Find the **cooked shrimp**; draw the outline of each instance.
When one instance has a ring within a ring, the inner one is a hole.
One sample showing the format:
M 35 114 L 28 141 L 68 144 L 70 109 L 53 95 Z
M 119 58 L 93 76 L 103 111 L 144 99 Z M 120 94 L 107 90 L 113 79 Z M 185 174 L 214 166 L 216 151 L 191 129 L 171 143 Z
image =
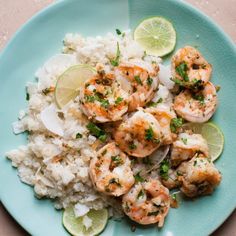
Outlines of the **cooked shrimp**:
M 174 102 L 174 109 L 178 115 L 188 121 L 198 123 L 203 123 L 209 120 L 213 115 L 216 110 L 217 106 L 217 96 L 215 87 L 211 82 L 207 82 L 207 83 L 204 88 L 197 93 L 193 93 L 189 90 L 185 90 L 175 97 Z
M 128 111 L 128 105 L 126 101 L 128 97 L 128 95 L 125 91 L 121 89 L 119 84 L 115 78 L 114 74 L 110 73 L 111 74 L 106 74 L 102 71 L 87 81 L 86 82 L 80 93 L 80 98 L 81 108 L 84 113 L 88 118 L 93 120 L 97 122 L 105 122 L 121 120 L 123 115 Z
M 212 161 L 203 155 L 197 155 L 189 161 L 187 162 L 182 163 L 177 170 L 179 174 L 178 178 L 180 182 L 181 186 L 180 190 L 187 196 L 190 197 L 195 197 L 201 195 L 207 195 L 212 193 L 215 187 L 217 187 L 220 183 L 221 179 L 221 175 L 219 171 L 217 170 Z
M 131 169 L 131 163 L 128 157 L 118 148 L 114 142 L 113 142 L 106 145 L 97 152 L 97 158 L 92 159 L 90 163 L 89 173 L 92 181 L 96 189 L 100 192 L 102 192 L 108 195 L 119 196 L 129 191 L 133 184 L 134 184 L 134 180 L 133 173 Z
M 158 226 L 161 227 L 163 226 L 165 217 L 168 213 L 170 205 L 170 201 L 169 190 L 162 185 L 159 181 L 151 178 L 148 182 L 138 183 L 133 186 L 129 192 L 124 195 L 122 200 L 122 204 L 125 214 L 129 216 L 132 220 L 140 224 L 144 225 L 158 223 Z
M 145 111 L 151 114 L 156 118 L 159 123 L 161 127 L 162 135 L 163 133 L 162 141 L 162 145 L 166 145 L 171 144 L 176 137 L 176 134 L 172 133 L 170 127 L 171 120 L 176 117 L 175 112 L 171 110 L 171 108 L 165 105 L 160 104 L 156 107 L 152 107 L 145 109 Z
M 161 139 L 162 135 L 160 126 L 158 122 L 153 115 L 148 113 L 143 110 L 139 110 L 131 115 L 131 117 L 127 118 L 124 122 L 120 124 L 114 133 L 114 138 L 120 149 L 127 153 L 129 155 L 137 157 L 145 157 L 149 155 L 161 145 Z
M 157 90 L 159 82 L 157 75 L 160 68 L 155 64 L 151 65 L 143 61 L 130 63 L 132 62 L 121 63 L 116 70 L 116 76 L 117 80 L 121 83 L 121 87 L 125 90 L 130 94 L 128 101 L 129 107 L 129 111 L 134 111 L 137 107 L 142 107 L 153 98 L 156 90 Z
M 200 53 L 199 51 L 192 47 L 188 46 L 185 47 L 180 49 L 179 49 L 173 57 L 172 60 L 172 75 L 176 83 L 178 83 L 185 87 L 194 89 L 198 89 L 201 86 L 205 84 L 210 80 L 212 72 L 212 67 L 204 58 Z
M 209 149 L 207 143 L 207 141 L 201 136 L 203 135 L 197 134 L 182 133 L 180 134 L 179 134 L 177 139 L 173 144 L 171 152 L 171 162 L 172 166 L 176 166 L 180 164 L 182 162 L 190 159 L 197 153 L 202 153 L 206 156 L 209 156 Z
M 177 170 L 171 169 L 169 169 L 167 174 L 167 178 L 161 178 L 161 181 L 163 185 L 169 189 L 173 189 L 179 187 L 178 175 L 176 171 Z

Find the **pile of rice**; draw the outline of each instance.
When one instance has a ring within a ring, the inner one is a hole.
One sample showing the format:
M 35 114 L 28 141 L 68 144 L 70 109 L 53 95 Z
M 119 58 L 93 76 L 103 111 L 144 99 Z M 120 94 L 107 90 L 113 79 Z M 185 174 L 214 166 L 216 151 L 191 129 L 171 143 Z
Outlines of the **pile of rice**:
M 160 58 L 149 56 L 145 56 L 145 53 L 132 38 L 131 34 L 127 31 L 123 36 L 119 36 L 109 33 L 103 37 L 98 36 L 85 38 L 78 34 L 66 34 L 64 41 L 63 54 L 58 54 L 47 61 L 36 73 L 37 82 L 27 84 L 27 92 L 29 96 L 28 107 L 26 111 L 20 111 L 19 116 L 19 120 L 13 124 L 14 133 L 20 133 L 25 131 L 29 131 L 28 141 L 27 145 L 18 147 L 19 148 L 7 152 L 6 156 L 12 161 L 12 165 L 18 168 L 18 173 L 21 180 L 25 183 L 33 186 L 37 197 L 40 198 L 45 197 L 54 199 L 55 208 L 59 209 L 68 207 L 75 204 L 75 212 L 78 216 L 84 214 L 90 209 L 101 209 L 107 207 L 111 208 L 110 214 L 118 216 L 122 215 L 121 205 L 112 198 L 97 192 L 93 187 L 88 173 L 90 160 L 97 155 L 93 148 L 96 143 L 96 137 L 90 135 L 86 127 L 88 120 L 84 118 L 79 108 L 78 98 L 72 101 L 61 110 L 55 106 L 53 91 L 45 95 L 45 89 L 54 88 L 59 75 L 72 65 L 84 63 L 94 66 L 98 63 L 104 64 L 106 72 L 111 70 L 110 59 L 116 57 L 117 42 L 119 42 L 121 54 L 120 61 L 128 61 L 132 59 L 143 59 L 150 62 L 153 61 L 160 63 Z M 153 100 L 158 100 L 160 96 L 167 101 L 170 97 L 167 87 L 173 86 L 169 81 L 165 86 L 160 86 L 158 95 Z M 76 133 L 82 134 L 84 138 L 76 139 Z M 165 67 L 160 73 L 166 73 Z M 41 114 L 46 110 L 44 116 Z M 45 119 L 45 114 L 49 116 Z M 45 123 L 49 123 L 50 128 Z M 54 128 L 55 132 L 51 132 Z

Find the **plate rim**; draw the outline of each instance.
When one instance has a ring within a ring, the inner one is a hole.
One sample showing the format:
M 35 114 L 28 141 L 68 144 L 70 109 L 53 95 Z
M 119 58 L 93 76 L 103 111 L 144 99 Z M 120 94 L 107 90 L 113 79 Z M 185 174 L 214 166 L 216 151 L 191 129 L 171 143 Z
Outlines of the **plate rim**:
M 189 12 L 193 12 L 201 18 L 208 22 L 214 29 L 218 33 L 222 36 L 229 46 L 233 49 L 234 55 L 236 55 L 236 45 L 231 37 L 226 33 L 222 27 L 217 24 L 213 19 L 189 3 L 183 0 L 167 0 L 177 5 L 184 6 Z M 0 62 L 4 55 L 7 52 L 18 36 L 25 29 L 36 19 L 41 17 L 45 14 L 50 13 L 51 9 L 56 7 L 60 7 L 61 4 L 66 4 L 70 1 L 62 0 L 57 0 L 42 9 L 32 16 L 23 24 L 22 24 L 10 38 L 7 43 L 4 47 L 0 52 Z M 31 232 L 31 227 L 15 214 L 11 207 L 11 204 L 9 204 L 1 198 L 1 187 L 0 190 L 0 200 L 4 208 L 17 223 L 26 231 L 30 234 L 35 232 Z M 236 198 L 235 201 L 231 208 L 222 216 L 218 218 L 218 222 L 211 230 L 208 234 L 211 234 L 222 225 L 226 221 L 236 208 Z M 21 185 L 25 183 L 20 182 Z M 19 179 L 18 175 L 15 176 Z M 127 0 L 125 1 L 131 1 Z

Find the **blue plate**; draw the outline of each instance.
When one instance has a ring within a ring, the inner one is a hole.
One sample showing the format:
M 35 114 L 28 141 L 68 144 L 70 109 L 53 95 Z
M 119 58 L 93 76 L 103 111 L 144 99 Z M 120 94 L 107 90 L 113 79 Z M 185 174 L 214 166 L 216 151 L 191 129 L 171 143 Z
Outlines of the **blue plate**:
M 17 119 L 18 110 L 27 106 L 25 98 L 25 82 L 33 80 L 35 70 L 40 66 L 50 57 L 60 51 L 64 35 L 68 32 L 78 32 L 84 35 L 94 36 L 98 34 L 102 35 L 109 31 L 113 31 L 117 28 L 121 29 L 134 28 L 142 19 L 152 16 L 160 15 L 170 19 L 176 28 L 178 39 L 177 48 L 187 45 L 197 46 L 203 53 L 207 60 L 213 64 L 214 71 L 213 76 L 213 82 L 222 86 L 219 94 L 220 106 L 213 120 L 222 128 L 225 136 L 225 151 L 216 164 L 224 176 L 222 183 L 212 196 L 203 197 L 193 201 L 184 201 L 179 209 L 171 209 L 163 228 L 159 230 L 155 227 L 144 227 L 138 226 L 135 233 L 131 232 L 128 220 L 117 222 L 110 221 L 102 235 L 116 236 L 127 235 L 166 235 L 170 236 L 195 235 L 208 235 L 214 230 L 226 219 L 236 206 L 236 190 L 235 185 L 236 179 L 235 162 L 236 150 L 235 146 L 236 134 L 236 81 L 235 77 L 236 51 L 234 44 L 211 20 L 184 2 L 175 0 L 101 0 L 97 1 L 91 0 L 72 0 L 68 1 L 59 1 L 38 14 L 22 27 L 4 50 L 0 58 L 0 79 L 1 83 L 0 94 L 1 129 L 0 134 L 0 191 L 1 201 L 17 221 L 29 232 L 34 235 L 54 235 L 61 236 L 67 234 L 61 223 L 61 212 L 54 210 L 52 203 L 48 200 L 39 200 L 35 198 L 32 188 L 20 182 L 15 169 L 11 167 L 11 163 L 5 157 L 4 153 L 26 142 L 26 136 L 22 135 L 14 136 L 10 124 Z

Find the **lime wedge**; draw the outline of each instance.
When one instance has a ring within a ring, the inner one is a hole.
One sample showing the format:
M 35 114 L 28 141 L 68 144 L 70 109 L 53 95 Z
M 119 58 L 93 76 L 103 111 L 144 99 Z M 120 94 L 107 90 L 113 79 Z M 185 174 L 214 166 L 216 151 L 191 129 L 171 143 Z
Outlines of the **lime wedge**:
M 92 236 L 97 235 L 102 232 L 106 225 L 108 220 L 108 213 L 107 209 L 97 210 L 91 210 L 86 214 L 92 221 L 92 226 L 90 227 L 86 230 L 85 226 L 83 224 L 83 217 L 79 217 L 77 218 L 75 217 L 73 207 L 68 207 L 70 208 L 66 208 L 63 214 L 63 224 L 66 229 L 71 235 L 78 236 Z
M 163 56 L 168 54 L 173 51 L 174 48 L 176 43 L 176 32 L 172 24 L 166 19 L 162 17 L 153 17 L 143 20 L 137 27 L 134 32 L 134 38 L 143 48 L 146 52 L 147 54 L 157 56 Z
M 195 133 L 201 134 L 207 141 L 209 148 L 210 156 L 213 162 L 214 161 L 221 155 L 224 145 L 224 137 L 223 133 L 218 126 L 212 123 L 213 122 L 209 122 L 207 123 L 202 123 L 204 124 L 196 123 L 187 123 L 183 125 L 183 129 L 186 130 L 191 130 Z
M 86 80 L 93 76 L 96 71 L 93 67 L 92 67 L 88 65 L 83 64 L 79 65 L 76 65 L 69 68 L 58 78 L 55 90 L 55 100 L 59 108 L 61 108 L 66 105 L 69 101 L 73 100 L 78 95 L 80 87 L 81 87 Z

